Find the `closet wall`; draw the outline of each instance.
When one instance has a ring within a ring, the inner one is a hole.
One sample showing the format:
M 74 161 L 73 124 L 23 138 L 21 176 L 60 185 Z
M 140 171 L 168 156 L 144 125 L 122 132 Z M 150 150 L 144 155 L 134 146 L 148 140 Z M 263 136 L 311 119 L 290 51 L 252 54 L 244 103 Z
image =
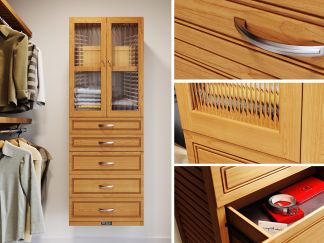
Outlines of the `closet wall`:
M 55 243 L 59 239 L 61 243 L 74 242 L 82 243 L 95 242 L 132 242 L 149 242 L 158 243 L 170 242 L 170 223 L 171 207 L 169 203 L 170 199 L 170 166 L 169 162 L 171 157 L 170 145 L 170 112 L 171 72 L 170 68 L 171 10 L 171 1 L 163 0 L 120 0 L 116 1 L 90 0 L 59 0 L 55 1 L 43 0 L 9 0 L 9 2 L 33 31 L 33 39 L 43 51 L 46 84 L 47 102 L 45 108 L 21 115 L 30 115 L 33 119 L 33 124 L 29 127 L 27 136 L 36 143 L 41 144 L 51 152 L 54 158 L 51 164 L 47 202 L 45 208 L 46 233 L 33 238 L 33 242 Z M 68 50 L 69 44 L 69 16 L 144 16 L 144 96 L 145 104 L 144 109 L 145 119 L 144 123 L 145 135 L 144 139 L 145 153 L 145 227 L 68 227 L 68 87 L 69 81 L 68 76 L 69 64 Z

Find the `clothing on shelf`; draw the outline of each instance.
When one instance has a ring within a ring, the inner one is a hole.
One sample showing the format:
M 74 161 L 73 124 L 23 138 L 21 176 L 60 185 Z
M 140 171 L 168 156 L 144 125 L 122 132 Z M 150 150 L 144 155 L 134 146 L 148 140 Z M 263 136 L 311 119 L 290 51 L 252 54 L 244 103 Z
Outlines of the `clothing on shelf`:
M 48 168 L 49 163 L 52 158 L 47 150 L 24 139 L 20 138 L 3 141 L 4 140 L 0 140 L 0 227 L 0 243 L 22 240 L 30 243 L 32 234 L 36 234 L 44 232 L 44 219 L 42 205 L 43 187 Z
M 27 111 L 45 105 L 45 93 L 42 57 L 40 50 L 34 43 L 28 41 L 28 37 L 23 33 L 13 30 L 10 26 L 0 25 L 0 49 L 1 53 L 4 53 L 0 64 L 0 112 L 5 113 L 17 113 Z
M 76 88 L 75 91 L 75 99 L 74 104 L 76 108 L 81 109 L 100 109 L 101 107 L 101 90 L 97 89 L 87 88 Z

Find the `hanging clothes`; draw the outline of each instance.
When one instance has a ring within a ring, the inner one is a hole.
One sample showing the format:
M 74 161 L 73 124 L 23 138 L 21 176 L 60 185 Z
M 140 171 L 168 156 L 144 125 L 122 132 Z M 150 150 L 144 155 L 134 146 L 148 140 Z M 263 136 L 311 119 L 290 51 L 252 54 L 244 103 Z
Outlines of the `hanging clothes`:
M 13 145 L 6 140 L 0 153 L 0 188 L 2 201 L 1 206 L 1 213 L 4 213 L 6 219 L 1 221 L 1 228 L 0 232 L 3 232 L 1 238 L 1 242 L 23 240 L 25 236 L 26 216 L 26 211 L 27 205 L 30 205 L 30 230 L 31 234 L 36 234 L 44 232 L 44 220 L 40 196 L 40 189 L 39 180 L 36 175 L 34 164 L 32 160 L 32 154 L 28 151 L 22 148 Z
M 43 69 L 42 56 L 40 49 L 35 44 L 31 42 L 28 43 L 28 37 L 23 33 L 16 31 L 5 25 L 0 25 L 0 53 L 4 53 L 0 58 L 1 65 L 0 72 L 0 113 L 18 113 L 27 111 L 45 105 L 45 86 Z
M 27 81 L 27 65 L 28 61 L 27 57 L 28 43 L 28 39 L 26 35 L 20 32 L 16 31 L 5 25 L 0 25 L 0 109 L 4 109 L 7 107 L 15 107 L 19 103 L 26 103 L 28 98 Z

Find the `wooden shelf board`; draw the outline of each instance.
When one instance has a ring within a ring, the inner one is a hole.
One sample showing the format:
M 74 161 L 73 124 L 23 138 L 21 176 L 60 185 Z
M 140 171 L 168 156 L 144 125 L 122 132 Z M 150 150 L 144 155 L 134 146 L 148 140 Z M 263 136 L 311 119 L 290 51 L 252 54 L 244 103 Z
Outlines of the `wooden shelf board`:
M 113 66 L 112 69 L 112 71 L 121 71 L 130 72 L 134 72 L 138 71 L 138 67 L 136 66 Z
M 32 32 L 31 31 L 28 27 L 23 21 L 9 4 L 6 0 L 0 0 L 0 16 L 9 24 L 11 28 L 15 29 L 15 30 L 24 32 L 28 37 L 31 37 L 32 36 Z
M 99 66 L 75 66 L 74 69 L 76 72 L 80 72 L 93 71 L 101 71 L 101 67 Z
M 29 118 L 13 117 L 0 117 L 0 124 L 31 124 L 33 119 Z

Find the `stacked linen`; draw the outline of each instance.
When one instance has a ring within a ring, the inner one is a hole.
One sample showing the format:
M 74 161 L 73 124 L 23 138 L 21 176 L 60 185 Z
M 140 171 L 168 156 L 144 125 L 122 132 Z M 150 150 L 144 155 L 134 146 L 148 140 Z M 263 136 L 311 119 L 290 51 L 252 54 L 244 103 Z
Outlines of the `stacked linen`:
M 100 110 L 101 108 L 101 91 L 100 89 L 84 88 L 76 88 L 75 91 L 75 108 L 80 109 L 96 109 Z

